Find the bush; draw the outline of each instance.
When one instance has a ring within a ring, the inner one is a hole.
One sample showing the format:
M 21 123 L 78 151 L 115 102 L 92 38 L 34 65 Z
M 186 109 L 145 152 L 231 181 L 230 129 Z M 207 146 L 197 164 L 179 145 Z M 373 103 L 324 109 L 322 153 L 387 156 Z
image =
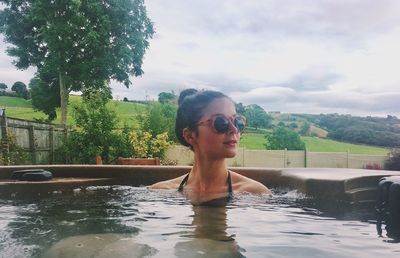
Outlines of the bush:
M 24 149 L 17 144 L 16 137 L 12 132 L 8 131 L 7 134 L 7 139 L 9 150 L 8 154 L 0 153 L 0 165 L 20 165 L 27 164 L 31 163 L 30 156 Z
M 144 121 L 141 126 L 143 130 L 150 133 L 154 137 L 160 134 L 167 132 L 168 136 L 172 141 L 177 142 L 175 134 L 175 123 L 177 107 L 173 104 L 167 102 L 163 104 L 158 103 L 154 103 L 148 106 L 147 113 L 141 116 L 139 120 Z
M 385 163 L 385 169 L 387 170 L 391 170 L 400 171 L 400 149 L 393 149 L 390 154 L 389 157 L 389 158 Z
M 147 131 L 142 125 L 135 131 L 125 125 L 123 129 L 118 131 L 114 127 L 118 121 L 117 114 L 106 105 L 109 100 L 108 92 L 97 92 L 88 94 L 85 96 L 81 105 L 73 106 L 73 116 L 76 123 L 76 128 L 69 133 L 68 137 L 64 140 L 64 144 L 61 151 L 67 159 L 67 163 L 94 164 L 96 156 L 100 156 L 105 164 L 113 163 L 118 157 L 125 157 L 148 158 L 156 157 L 163 158 L 164 154 L 170 143 L 167 132 L 164 132 L 155 134 L 154 131 Z M 159 116 L 153 116 L 147 121 L 162 121 Z
M 171 144 L 168 137 L 168 133 L 166 132 L 159 134 L 154 137 L 148 132 L 144 131 L 136 131 L 138 132 L 133 132 L 129 135 L 131 143 L 133 147 L 134 157 L 139 158 L 151 158 L 158 157 L 162 159 L 167 149 Z
M 76 123 L 76 128 L 70 132 L 67 138 L 65 139 L 63 149 L 69 163 L 94 164 L 96 156 L 100 155 L 105 163 L 110 163 L 116 151 L 116 148 L 121 141 L 118 133 L 114 131 L 114 127 L 117 123 L 117 116 L 115 112 L 107 107 L 106 105 L 109 100 L 108 95 L 103 92 L 99 92 L 89 94 L 83 98 L 82 104 L 73 106 L 73 112 L 72 114 Z

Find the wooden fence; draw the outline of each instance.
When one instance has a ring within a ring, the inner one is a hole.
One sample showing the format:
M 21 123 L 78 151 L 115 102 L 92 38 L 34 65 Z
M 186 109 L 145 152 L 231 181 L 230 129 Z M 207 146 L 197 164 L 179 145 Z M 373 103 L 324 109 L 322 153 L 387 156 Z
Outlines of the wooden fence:
M 385 162 L 389 157 L 386 155 L 368 155 L 352 154 L 348 152 L 319 152 L 299 151 L 277 150 L 252 150 L 239 148 L 237 154 L 234 158 L 226 160 L 229 166 L 244 167 L 294 168 L 318 168 L 366 168 L 370 167 L 378 169 L 383 169 Z M 188 148 L 181 146 L 173 146 L 166 151 L 166 158 L 177 163 L 179 165 L 191 165 L 194 161 L 193 153 Z
M 371 165 L 379 168 L 383 168 L 385 161 L 389 157 L 384 155 L 360 155 L 347 152 L 336 153 L 330 152 L 286 151 L 288 150 L 250 150 L 239 148 L 236 157 L 228 160 L 228 165 L 232 166 L 249 167 L 269 167 L 273 168 L 296 167 L 317 167 L 340 168 L 365 168 Z M 63 136 L 66 136 L 67 130 L 63 126 L 35 122 L 12 118 L 7 118 L 3 112 L 0 117 L 1 127 L 0 134 L 2 155 L 7 154 L 9 147 L 8 138 L 14 138 L 18 146 L 22 147 L 24 151 L 28 153 L 30 158 L 26 163 L 33 164 L 53 164 L 64 157 L 56 158 L 56 150 L 61 146 Z M 178 165 L 189 165 L 193 164 L 193 154 L 189 149 L 182 146 L 174 146 L 168 149 L 165 159 L 176 161 Z
M 11 144 L 10 140 L 15 142 L 15 144 L 23 149 L 28 155 L 28 160 L 25 161 L 26 164 L 54 164 L 56 160 L 56 151 L 61 145 L 63 136 L 66 135 L 67 131 L 63 126 L 37 122 L 35 122 L 19 119 L 6 117 L 4 110 L 0 110 L 1 114 L 0 120 L 1 126 L 0 134 L 1 144 L 1 150 L 3 157 L 7 156 Z

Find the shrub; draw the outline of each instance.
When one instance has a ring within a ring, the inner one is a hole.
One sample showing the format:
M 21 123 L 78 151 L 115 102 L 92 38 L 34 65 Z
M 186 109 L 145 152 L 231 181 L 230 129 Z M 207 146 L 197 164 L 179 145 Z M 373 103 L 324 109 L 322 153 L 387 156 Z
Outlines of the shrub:
M 8 153 L 0 153 L 0 165 L 18 165 L 29 164 L 30 162 L 30 156 L 23 148 L 18 145 L 16 139 L 16 135 L 14 134 L 10 131 L 8 131 L 7 134 L 7 138 L 8 146 L 9 150 Z
M 109 100 L 107 94 L 100 92 L 92 93 L 84 97 L 82 104 L 73 106 L 73 112 L 72 114 L 76 123 L 76 127 L 69 134 L 64 142 L 63 151 L 67 157 L 67 161 L 71 163 L 76 163 L 91 164 L 95 163 L 95 157 L 100 155 L 105 163 L 108 163 L 112 160 L 115 149 L 120 141 L 120 135 L 114 131 L 114 127 L 117 123 L 117 116 L 115 112 L 107 107 L 106 105 Z
M 385 169 L 390 170 L 400 171 L 400 149 L 393 149 L 390 154 L 389 157 L 389 158 L 385 163 Z
M 168 137 L 168 133 L 166 132 L 159 134 L 154 137 L 148 132 L 144 131 L 137 131 L 130 133 L 129 137 L 134 150 L 134 157 L 139 158 L 151 158 L 158 157 L 162 159 L 167 149 L 171 144 Z

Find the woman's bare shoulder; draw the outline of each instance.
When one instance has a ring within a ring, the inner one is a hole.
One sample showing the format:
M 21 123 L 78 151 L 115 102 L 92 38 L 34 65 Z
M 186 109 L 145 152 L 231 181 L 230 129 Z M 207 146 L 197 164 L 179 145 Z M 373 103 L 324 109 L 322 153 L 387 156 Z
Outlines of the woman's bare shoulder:
M 183 179 L 186 175 L 185 175 L 172 179 L 164 181 L 158 182 L 154 184 L 149 187 L 151 189 L 178 189 L 179 186 Z
M 232 178 L 233 188 L 235 192 L 243 193 L 244 192 L 258 194 L 272 194 L 271 190 L 261 183 L 252 179 L 242 175 L 235 172 L 231 171 Z

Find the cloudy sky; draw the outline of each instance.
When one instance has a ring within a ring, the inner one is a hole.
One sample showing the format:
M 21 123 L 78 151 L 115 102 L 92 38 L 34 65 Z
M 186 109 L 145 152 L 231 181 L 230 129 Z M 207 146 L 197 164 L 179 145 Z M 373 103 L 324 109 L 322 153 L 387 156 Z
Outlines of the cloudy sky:
M 246 104 L 258 104 L 268 111 L 277 111 L 295 113 L 332 113 L 385 116 L 388 114 L 400 116 L 400 0 L 332 0 L 328 1 L 300 0 L 247 0 L 146 0 L 148 15 L 154 23 L 156 33 L 146 54 L 143 67 L 145 74 L 141 77 L 132 79 L 133 85 L 127 90 L 122 84 L 112 83 L 115 98 L 143 99 L 147 98 L 156 99 L 159 92 L 172 90 L 176 93 L 187 87 L 214 89 L 222 91 L 236 101 Z M 10 85 L 18 79 L 27 83 L 35 70 L 18 71 L 11 64 L 11 59 L 6 56 L 4 42 L 0 48 L 0 80 Z

